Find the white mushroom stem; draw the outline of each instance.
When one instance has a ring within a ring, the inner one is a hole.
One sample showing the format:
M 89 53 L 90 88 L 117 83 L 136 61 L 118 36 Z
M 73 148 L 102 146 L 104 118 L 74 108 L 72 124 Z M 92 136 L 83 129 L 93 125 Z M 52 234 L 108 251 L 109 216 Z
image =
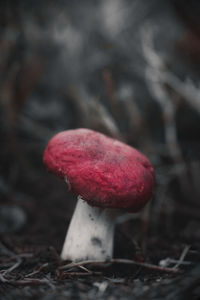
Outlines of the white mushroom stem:
M 64 260 L 80 261 L 83 260 L 104 260 L 112 258 L 113 250 L 114 231 L 115 223 L 115 214 L 114 210 L 110 209 L 103 209 L 95 207 L 90 206 L 83 200 L 79 198 L 72 218 L 69 227 L 63 247 L 61 254 L 61 258 Z

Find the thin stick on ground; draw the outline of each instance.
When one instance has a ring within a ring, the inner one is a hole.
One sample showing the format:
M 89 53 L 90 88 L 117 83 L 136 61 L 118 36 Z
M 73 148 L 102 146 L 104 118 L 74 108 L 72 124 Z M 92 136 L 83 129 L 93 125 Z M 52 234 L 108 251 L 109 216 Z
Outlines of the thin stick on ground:
M 93 276 L 101 276 L 102 274 L 102 272 L 90 272 L 88 273 L 84 272 L 86 273 L 82 272 L 65 272 L 63 273 L 66 277 L 67 274 L 69 277 L 76 276 L 80 277 Z
M 50 284 L 49 280 L 45 278 L 43 279 L 34 278 L 34 279 L 18 280 L 11 280 L 5 279 L 1 274 L 0 276 L 0 281 L 3 283 L 15 286 L 20 286 L 37 285 L 44 285 L 46 284 L 52 287 L 52 284 Z
M 180 257 L 177 263 L 173 268 L 176 269 L 182 264 L 188 252 L 191 247 L 190 245 L 186 245 L 182 252 Z
M 66 265 L 64 265 L 60 267 L 59 268 L 63 270 L 68 270 L 75 267 L 78 267 L 87 265 L 100 266 L 104 267 L 110 264 L 119 264 L 134 265 L 138 266 L 155 271 L 170 273 L 179 273 L 180 271 L 177 267 L 176 269 L 172 268 L 166 268 L 151 264 L 147 263 L 143 263 L 137 262 L 133 260 L 116 258 L 117 259 L 112 259 L 105 261 L 95 261 L 91 260 L 78 262 L 70 263 Z
M 41 271 L 49 266 L 49 263 L 46 263 L 42 265 L 35 271 L 26 275 L 25 274 L 25 278 L 31 277 L 41 272 Z
M 22 261 L 23 260 L 19 257 L 17 257 L 17 260 L 15 264 L 14 264 L 9 268 L 3 272 L 3 276 L 8 275 L 6 274 L 10 273 L 21 265 Z

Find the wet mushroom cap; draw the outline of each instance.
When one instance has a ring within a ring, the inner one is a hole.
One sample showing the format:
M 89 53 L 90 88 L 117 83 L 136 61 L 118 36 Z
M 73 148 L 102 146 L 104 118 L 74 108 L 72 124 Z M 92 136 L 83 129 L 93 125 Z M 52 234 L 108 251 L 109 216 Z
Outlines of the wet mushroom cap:
M 114 208 L 125 209 L 131 212 L 138 212 L 151 198 L 155 182 L 154 170 L 149 160 L 142 154 L 134 148 L 117 140 L 113 139 L 95 131 L 81 128 L 82 129 L 69 130 L 59 133 L 52 138 L 46 148 L 43 159 L 49 171 L 57 175 L 62 178 L 66 177 L 70 185 L 71 189 L 76 195 L 80 195 L 90 205 L 105 208 Z

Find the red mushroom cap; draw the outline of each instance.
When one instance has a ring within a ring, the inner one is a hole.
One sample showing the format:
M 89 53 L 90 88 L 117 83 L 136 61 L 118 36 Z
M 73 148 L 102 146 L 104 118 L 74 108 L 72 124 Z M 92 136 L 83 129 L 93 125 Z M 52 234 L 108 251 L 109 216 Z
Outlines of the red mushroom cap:
M 81 129 L 70 130 L 59 133 L 51 139 L 45 151 L 43 160 L 49 170 L 62 178 L 66 177 L 71 187 L 72 192 L 80 196 L 92 206 L 96 206 L 104 208 L 119 208 L 134 212 L 139 211 L 151 198 L 155 182 L 154 170 L 149 160 L 142 154 L 134 148 L 123 143 L 117 140 L 113 139 L 95 131 L 81 128 Z

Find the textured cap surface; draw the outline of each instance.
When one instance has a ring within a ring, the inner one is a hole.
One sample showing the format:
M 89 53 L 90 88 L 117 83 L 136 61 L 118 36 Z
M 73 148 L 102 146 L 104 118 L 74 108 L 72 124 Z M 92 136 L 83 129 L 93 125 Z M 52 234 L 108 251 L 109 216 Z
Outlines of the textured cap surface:
M 45 151 L 43 160 L 49 170 L 62 178 L 66 177 L 71 187 L 72 192 L 80 196 L 91 205 L 106 208 L 120 208 L 135 212 L 140 210 L 151 198 L 155 181 L 154 170 L 149 160 L 142 154 L 134 148 L 123 143 L 117 140 L 113 139 L 95 131 L 81 128 L 79 129 L 64 131 L 54 136 L 50 141 Z

